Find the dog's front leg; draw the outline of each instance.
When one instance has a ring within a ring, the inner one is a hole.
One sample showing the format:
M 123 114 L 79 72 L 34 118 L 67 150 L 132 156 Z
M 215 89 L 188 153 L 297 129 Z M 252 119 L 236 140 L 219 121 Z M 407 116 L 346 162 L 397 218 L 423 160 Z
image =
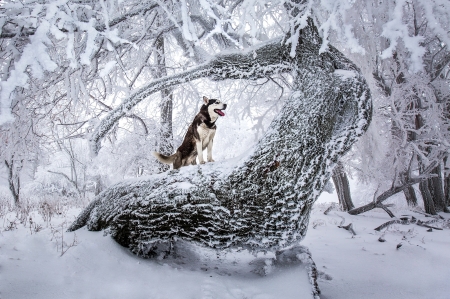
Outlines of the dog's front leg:
M 213 158 L 212 157 L 212 153 L 213 141 L 215 133 L 216 132 L 212 133 L 207 147 L 207 161 L 210 162 L 214 162 Z
M 199 164 L 205 164 L 205 162 L 203 158 L 203 154 L 202 141 L 200 140 L 201 141 L 196 140 L 197 153 L 199 161 Z

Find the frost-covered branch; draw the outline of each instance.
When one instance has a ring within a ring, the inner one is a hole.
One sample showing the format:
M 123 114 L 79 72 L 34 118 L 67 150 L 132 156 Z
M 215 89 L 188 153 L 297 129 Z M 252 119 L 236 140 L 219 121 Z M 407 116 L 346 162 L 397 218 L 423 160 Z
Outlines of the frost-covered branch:
M 110 28 L 123 22 L 128 20 L 128 19 L 137 15 L 142 15 L 158 7 L 158 4 L 151 2 L 146 4 L 125 13 L 124 14 L 114 18 L 108 22 L 108 26 L 105 24 L 97 24 L 94 26 L 95 30 L 99 32 L 103 32 Z M 14 30 L 6 28 L 0 31 L 0 39 L 4 39 L 11 38 L 18 36 L 30 36 L 35 34 L 37 28 L 25 28 L 21 27 L 16 24 Z M 64 33 L 68 33 L 69 31 L 66 27 L 63 27 L 58 29 Z M 75 29 L 71 28 L 70 30 L 72 32 L 83 31 L 81 28 L 75 27 Z M 77 24 L 75 23 L 71 23 L 69 27 Z M 84 20 L 87 22 L 90 20 Z M 68 23 L 64 25 L 69 25 Z
M 398 193 L 403 191 L 407 188 L 413 185 L 421 182 L 426 180 L 430 178 L 430 174 L 439 162 L 435 161 L 424 170 L 420 176 L 412 178 L 407 178 L 406 182 L 400 185 L 395 186 L 393 185 L 390 189 L 385 191 L 374 199 L 374 201 L 370 203 L 360 207 L 351 210 L 347 213 L 354 215 L 357 215 L 371 210 L 375 208 L 381 208 L 385 210 L 393 219 L 394 215 L 386 210 L 388 206 L 381 204 L 386 200 L 392 196 Z
M 70 179 L 67 175 L 61 172 L 59 172 L 48 170 L 49 173 L 55 174 L 63 176 L 66 180 L 72 184 L 77 191 L 79 195 L 81 195 L 81 191 L 79 190 L 77 182 L 74 182 L 76 181 Z
M 208 62 L 186 71 L 169 76 L 154 80 L 133 94 L 122 102 L 122 104 L 113 110 L 101 121 L 92 134 L 90 140 L 93 153 L 98 154 L 100 147 L 100 142 L 119 119 L 126 115 L 131 109 L 147 97 L 161 90 L 165 89 L 200 78 L 210 78 L 213 80 L 238 79 L 255 79 L 264 77 L 271 74 L 284 72 L 292 70 L 292 66 L 289 61 L 285 56 L 284 49 L 280 39 L 277 39 L 252 50 L 217 56 Z

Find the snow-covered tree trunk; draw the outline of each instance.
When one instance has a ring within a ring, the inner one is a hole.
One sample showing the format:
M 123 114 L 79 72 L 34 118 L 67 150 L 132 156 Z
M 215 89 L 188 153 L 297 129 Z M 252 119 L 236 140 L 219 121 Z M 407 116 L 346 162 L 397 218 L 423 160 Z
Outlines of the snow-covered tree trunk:
M 447 155 L 444 159 L 444 188 L 445 202 L 447 206 L 450 206 L 450 175 L 448 163 L 448 157 Z
M 220 55 L 205 64 L 186 72 L 154 81 L 122 104 L 127 109 L 112 111 L 92 137 L 95 144 L 108 129 L 114 117 L 119 117 L 148 94 L 195 78 L 208 77 L 214 80 L 233 79 L 255 79 L 279 72 L 292 72 L 294 76 L 292 94 L 252 153 L 232 170 L 221 172 L 212 165 L 192 167 L 157 175 L 145 180 L 120 183 L 104 191 L 84 210 L 68 230 L 75 230 L 86 224 L 90 230 L 107 229 L 116 241 L 142 256 L 148 256 L 158 243 L 180 238 L 215 248 L 238 246 L 261 250 L 281 248 L 297 242 L 306 234 L 311 209 L 315 200 L 322 190 L 338 160 L 367 128 L 370 122 L 372 109 L 369 89 L 358 68 L 333 47 L 320 55 L 321 39 L 312 20 L 308 19 L 307 26 L 299 31 L 298 42 L 293 53 L 285 38 L 269 42 L 251 51 Z
M 408 186 L 403 190 L 408 206 L 413 207 L 417 206 L 418 202 L 415 190 L 412 186 Z
M 346 173 L 341 162 L 339 162 L 332 172 L 332 177 L 334 185 L 335 185 L 340 207 L 342 211 L 347 211 L 351 210 L 355 208 L 351 198 L 351 194 L 349 184 L 348 178 Z
M 432 215 L 437 215 L 436 211 L 432 196 L 430 192 L 430 189 L 429 184 L 430 184 L 429 180 L 425 180 L 425 181 L 419 183 L 419 189 L 421 193 L 423 200 L 424 204 L 425 212 Z
M 20 203 L 20 178 L 19 171 L 16 170 L 16 166 L 14 164 L 15 162 L 13 158 L 9 161 L 5 160 L 4 162 L 7 169 L 8 177 L 8 185 L 14 200 L 14 203 L 17 207 Z M 22 165 L 22 160 L 21 163 Z
M 172 90 L 169 88 L 161 90 L 160 116 L 161 114 L 161 130 L 159 148 L 159 152 L 166 155 L 170 155 L 173 154 L 173 136 L 172 121 L 173 101 L 173 97 Z M 165 55 L 165 47 L 164 36 L 159 36 L 156 41 L 155 46 L 157 67 L 156 74 L 156 78 L 159 78 L 167 76 L 166 62 Z M 165 164 L 161 164 L 160 169 L 161 171 L 165 171 L 169 169 L 169 165 Z
M 431 195 L 432 195 L 433 201 L 437 211 L 439 211 L 450 212 L 447 207 L 446 200 L 445 202 L 444 187 L 442 181 L 441 165 L 440 164 L 434 168 L 432 172 L 435 176 L 429 179 L 429 187 Z

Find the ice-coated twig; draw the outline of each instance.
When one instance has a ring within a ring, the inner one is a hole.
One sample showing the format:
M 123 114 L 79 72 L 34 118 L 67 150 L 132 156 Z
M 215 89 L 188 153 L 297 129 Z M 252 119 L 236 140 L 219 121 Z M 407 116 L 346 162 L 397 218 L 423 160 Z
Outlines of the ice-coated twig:
M 343 226 L 345 222 L 345 218 L 342 216 L 335 213 L 335 215 L 336 215 L 341 218 L 341 221 L 339 225 L 337 226 L 339 227 Z
M 352 223 L 349 224 L 345 226 L 344 227 L 345 219 L 344 217 L 337 214 L 336 215 L 343 219 L 342 220 L 338 226 L 339 228 L 343 228 L 343 229 L 347 230 L 354 236 L 356 235 L 355 231 L 354 231 Z
M 424 222 L 423 222 L 420 220 L 418 220 L 417 223 L 417 225 L 425 227 L 432 229 L 440 230 L 444 230 L 443 229 L 438 227 L 432 226 L 429 225 Z
M 328 215 L 329 212 L 335 209 L 336 209 L 337 204 L 336 203 L 332 203 L 324 212 L 325 215 Z
M 346 226 L 341 226 L 339 227 L 347 230 L 351 233 L 353 234 L 351 235 L 356 235 L 355 231 L 354 231 L 352 223 L 351 223 Z
M 425 215 L 427 217 L 431 217 L 433 218 L 442 220 L 445 219 L 445 218 L 438 214 L 439 215 L 433 215 L 420 211 L 416 209 L 415 208 L 414 212 L 420 214 Z

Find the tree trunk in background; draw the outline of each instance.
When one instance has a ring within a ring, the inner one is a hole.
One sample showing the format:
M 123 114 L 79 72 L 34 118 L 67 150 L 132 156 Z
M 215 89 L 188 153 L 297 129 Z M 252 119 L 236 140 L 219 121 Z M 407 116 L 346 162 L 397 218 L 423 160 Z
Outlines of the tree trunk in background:
M 407 202 L 408 206 L 413 207 L 417 206 L 418 202 L 415 190 L 412 186 L 408 186 L 403 192 Z M 409 142 L 413 141 L 417 139 L 416 133 L 414 132 L 407 132 L 407 141 Z M 408 171 L 406 171 L 400 175 L 402 176 L 400 177 L 406 177 L 408 173 Z
M 101 175 L 97 175 L 94 177 L 95 181 L 95 192 L 94 190 L 95 196 L 96 196 L 102 192 L 105 188 L 105 186 L 103 182 L 102 177 Z
M 408 206 L 413 207 L 417 206 L 418 202 L 415 190 L 412 186 L 409 186 L 403 191 L 407 202 Z
M 339 162 L 335 168 L 332 173 L 332 177 L 337 193 L 339 201 L 340 206 L 343 211 L 348 211 L 354 209 L 354 205 L 352 201 L 351 196 L 348 179 L 341 162 Z
M 445 203 L 447 207 L 450 206 L 450 175 L 446 175 L 444 179 L 444 187 Z
M 173 97 L 172 90 L 169 88 L 161 90 L 161 101 L 160 105 L 161 125 L 161 130 L 159 146 L 159 152 L 166 155 L 171 155 L 173 152 L 173 134 L 172 121 L 173 101 Z M 156 78 L 161 78 L 167 76 L 166 62 L 165 60 L 164 37 L 161 35 L 156 41 L 156 57 L 157 67 Z M 167 170 L 171 167 L 166 164 L 161 164 L 160 169 L 161 173 Z
M 18 206 L 20 203 L 20 178 L 18 174 L 14 172 L 14 161 L 13 159 L 9 162 L 5 160 L 4 162 L 6 167 L 7 167 L 8 173 L 8 182 L 9 188 L 13 197 L 15 205 Z
M 433 168 L 432 174 L 435 174 L 436 176 L 429 179 L 429 185 L 428 185 L 435 207 L 437 211 L 449 212 L 445 199 L 444 194 L 444 187 L 442 183 L 442 178 L 441 165 L 438 165 L 434 170 Z
M 437 215 L 435 207 L 430 191 L 429 185 L 430 181 L 426 180 L 419 183 L 419 188 L 421 192 L 424 203 L 425 212 L 432 215 Z
M 449 206 L 450 204 L 450 169 L 448 166 L 448 156 L 444 158 L 444 190 L 445 202 L 446 206 Z
M 430 214 L 435 215 L 437 211 L 443 211 L 443 205 L 439 202 L 443 200 L 443 196 L 439 199 L 440 198 L 435 198 L 436 194 L 438 197 L 440 193 L 438 189 L 443 188 L 441 183 L 434 180 L 434 178 L 430 178 L 419 184 L 419 188 L 424 202 L 425 211 Z M 415 117 L 415 129 L 419 130 L 423 127 L 424 123 L 422 115 L 418 114 Z M 421 101 L 419 97 L 417 97 L 416 106 L 420 110 L 422 107 Z M 419 167 L 421 170 L 427 166 L 422 164 L 422 160 L 418 158 Z M 431 173 L 435 174 L 440 171 L 440 167 L 436 167 L 436 169 Z M 438 205 L 435 204 L 438 203 Z

